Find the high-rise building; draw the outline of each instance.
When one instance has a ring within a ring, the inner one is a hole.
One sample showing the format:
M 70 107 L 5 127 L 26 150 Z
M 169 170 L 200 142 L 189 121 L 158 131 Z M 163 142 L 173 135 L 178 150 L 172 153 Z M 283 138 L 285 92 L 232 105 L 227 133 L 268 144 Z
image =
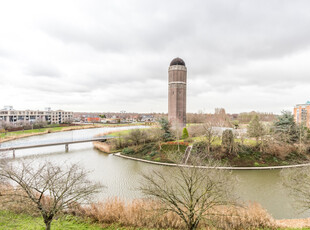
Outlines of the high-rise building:
M 172 126 L 177 127 L 186 127 L 186 95 L 187 73 L 187 69 L 184 61 L 180 58 L 176 58 L 171 61 L 168 72 L 169 78 L 168 82 L 169 86 L 168 97 L 168 119 Z
M 310 101 L 308 101 L 304 104 L 297 104 L 294 108 L 294 117 L 295 121 L 297 124 L 301 124 L 301 123 L 305 125 L 309 128 L 310 128 Z

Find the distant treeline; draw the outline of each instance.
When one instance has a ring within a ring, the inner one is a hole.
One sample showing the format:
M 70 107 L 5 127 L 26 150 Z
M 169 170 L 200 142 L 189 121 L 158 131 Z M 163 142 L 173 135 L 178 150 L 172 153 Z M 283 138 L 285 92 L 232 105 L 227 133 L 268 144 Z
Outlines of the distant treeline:
M 215 108 L 215 113 L 187 113 L 187 123 L 203 123 L 212 121 L 213 124 L 216 121 L 221 123 L 228 123 L 232 121 L 237 121 L 240 123 L 249 123 L 254 116 L 258 114 L 260 121 L 267 122 L 271 122 L 275 120 L 277 116 L 278 115 L 276 115 L 272 113 L 266 113 L 251 111 L 253 112 L 245 112 L 237 114 L 227 114 L 223 108 L 217 108 L 216 110 Z

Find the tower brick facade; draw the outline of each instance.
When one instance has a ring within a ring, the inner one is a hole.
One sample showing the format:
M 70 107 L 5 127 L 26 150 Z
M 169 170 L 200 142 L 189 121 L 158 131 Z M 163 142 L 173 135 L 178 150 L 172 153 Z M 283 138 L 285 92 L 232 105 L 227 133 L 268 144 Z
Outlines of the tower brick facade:
M 179 58 L 176 58 L 171 61 L 170 66 L 168 72 L 169 77 L 168 82 L 169 86 L 168 97 L 168 119 L 172 126 L 177 127 L 186 127 L 186 95 L 187 73 L 187 69 L 183 60 Z

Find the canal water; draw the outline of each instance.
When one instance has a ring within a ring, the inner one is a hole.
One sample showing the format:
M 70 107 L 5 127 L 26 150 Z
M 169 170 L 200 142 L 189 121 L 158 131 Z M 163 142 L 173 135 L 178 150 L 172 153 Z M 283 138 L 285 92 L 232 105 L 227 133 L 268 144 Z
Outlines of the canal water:
M 37 163 L 46 161 L 50 161 L 58 163 L 78 163 L 87 170 L 90 171 L 90 176 L 92 180 L 101 182 L 106 187 L 102 193 L 96 198 L 100 199 L 117 196 L 124 199 L 131 199 L 144 197 L 137 189 L 141 180 L 141 173 L 150 172 L 153 170 L 168 170 L 168 166 L 159 166 L 121 158 L 111 155 L 102 153 L 94 148 L 92 143 L 82 143 L 80 144 L 73 144 L 69 145 L 69 152 L 65 152 L 65 146 L 55 146 L 20 150 L 16 150 L 16 160 L 22 159 L 34 161 Z M 301 218 L 310 217 L 310 213 L 300 213 L 294 209 L 293 202 L 288 196 L 287 191 L 281 186 L 279 174 L 281 170 L 247 170 L 245 171 L 237 170 L 232 172 L 237 178 L 237 194 L 241 201 L 259 202 L 274 218 L 280 219 L 287 218 Z M 117 130 L 140 128 L 142 126 L 133 126 L 129 127 L 116 127 L 102 128 L 78 130 L 35 136 L 2 143 L 1 147 L 20 145 L 24 144 L 27 145 L 45 142 L 61 141 L 66 140 L 76 140 L 84 138 L 90 138 L 97 134 Z M 13 155 L 9 151 L 8 156 Z

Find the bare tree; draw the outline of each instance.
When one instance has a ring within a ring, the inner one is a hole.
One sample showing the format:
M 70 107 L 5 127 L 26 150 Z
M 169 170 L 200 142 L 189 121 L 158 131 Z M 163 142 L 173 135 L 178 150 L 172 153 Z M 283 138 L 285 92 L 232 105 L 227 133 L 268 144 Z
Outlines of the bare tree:
M 231 129 L 227 129 L 223 131 L 222 136 L 222 143 L 221 145 L 223 150 L 227 153 L 232 154 L 234 151 L 235 143 L 234 139 L 235 139 L 233 132 Z
M 144 142 L 144 144 L 147 138 L 147 134 L 144 130 L 138 129 L 133 129 L 128 135 L 128 140 L 131 140 L 134 144 L 135 145 L 139 145 L 143 140 Z
M 213 125 L 209 122 L 207 122 L 202 125 L 204 130 L 204 135 L 206 139 L 207 149 L 207 154 L 210 154 L 212 144 L 213 144 L 216 139 L 216 133 L 212 126 Z
M 144 194 L 159 200 L 162 203 L 163 211 L 176 213 L 184 222 L 189 230 L 197 229 L 199 223 L 203 220 L 207 220 L 215 215 L 213 208 L 223 205 L 230 205 L 234 204 L 231 194 L 233 190 L 233 179 L 230 172 L 213 168 L 216 165 L 213 163 L 210 169 L 202 169 L 196 166 L 188 168 L 180 167 L 170 169 L 171 171 L 166 171 L 163 173 L 156 171 L 148 175 L 143 175 L 145 181 L 142 184 L 140 189 Z
M 14 182 L 24 193 L 25 198 L 31 201 L 41 214 L 43 218 L 47 230 L 51 229 L 51 223 L 57 214 L 71 205 L 78 202 L 86 202 L 94 194 L 100 191 L 102 187 L 99 183 L 94 183 L 87 179 L 88 172 L 80 168 L 77 164 L 67 165 L 62 165 L 60 166 L 47 162 L 41 165 L 33 166 L 34 162 L 27 163 L 23 162 L 19 162 L 14 164 L 2 161 L 0 167 L 0 178 Z
M 295 202 L 296 208 L 302 210 L 300 211 L 305 211 L 310 210 L 310 168 L 308 167 L 301 167 L 303 168 L 299 168 L 285 169 L 281 170 L 281 177 L 283 186 L 286 187 L 289 194 Z

